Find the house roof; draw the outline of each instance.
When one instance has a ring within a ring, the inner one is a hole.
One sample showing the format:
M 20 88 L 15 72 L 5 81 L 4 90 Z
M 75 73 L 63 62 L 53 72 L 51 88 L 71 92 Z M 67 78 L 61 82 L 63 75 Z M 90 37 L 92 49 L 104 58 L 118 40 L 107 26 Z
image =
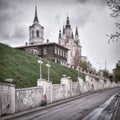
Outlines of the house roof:
M 33 45 L 28 45 L 16 47 L 13 48 L 18 49 L 22 49 L 26 48 L 39 47 L 48 46 L 49 45 L 53 45 L 61 47 L 63 49 L 69 50 L 69 49 L 65 47 L 54 42 L 48 42 L 50 43 L 45 43 Z

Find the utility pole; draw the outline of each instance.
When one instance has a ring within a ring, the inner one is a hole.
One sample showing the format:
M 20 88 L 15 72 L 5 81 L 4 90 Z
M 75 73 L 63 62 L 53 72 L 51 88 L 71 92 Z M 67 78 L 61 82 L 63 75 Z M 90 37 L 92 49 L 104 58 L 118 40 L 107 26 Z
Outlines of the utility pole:
M 51 66 L 49 63 L 49 60 L 48 63 L 47 62 L 46 67 L 48 67 L 48 82 L 50 79 L 50 70 L 49 70 Z
M 107 64 L 105 60 L 105 71 L 106 69 L 106 64 Z

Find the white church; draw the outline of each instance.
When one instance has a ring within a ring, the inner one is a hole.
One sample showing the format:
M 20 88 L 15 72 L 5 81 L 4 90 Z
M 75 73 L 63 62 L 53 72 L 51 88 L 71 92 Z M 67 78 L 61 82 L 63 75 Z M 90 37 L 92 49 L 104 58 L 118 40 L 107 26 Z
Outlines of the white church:
M 77 52 L 77 56 L 81 57 L 81 47 L 79 38 L 78 29 L 76 26 L 75 36 L 73 33 L 73 31 L 71 27 L 69 17 L 67 16 L 66 24 L 67 25 L 63 26 L 63 30 L 61 30 L 63 31 L 59 30 L 58 45 L 59 44 L 69 49 L 68 51 L 67 62 L 69 65 L 73 65 L 74 67 L 74 58 Z
M 30 27 L 29 25 L 29 43 L 27 43 L 27 41 L 25 46 L 16 47 L 16 49 L 23 50 L 23 51 L 38 55 L 39 56 L 43 58 L 47 58 L 48 56 L 52 56 L 52 61 L 58 63 L 59 63 L 66 66 L 70 66 L 70 67 L 74 66 L 74 58 L 76 57 L 76 53 L 81 59 L 81 48 L 79 36 L 78 29 L 78 27 L 76 27 L 75 34 L 73 34 L 73 31 L 71 26 L 70 23 L 69 17 L 67 15 L 66 24 L 67 25 L 63 26 L 63 31 L 59 30 L 58 43 L 51 42 L 50 43 L 48 39 L 47 42 L 44 42 L 44 28 L 43 26 L 39 24 L 39 21 L 37 13 L 37 6 L 35 6 L 35 13 L 33 23 Z

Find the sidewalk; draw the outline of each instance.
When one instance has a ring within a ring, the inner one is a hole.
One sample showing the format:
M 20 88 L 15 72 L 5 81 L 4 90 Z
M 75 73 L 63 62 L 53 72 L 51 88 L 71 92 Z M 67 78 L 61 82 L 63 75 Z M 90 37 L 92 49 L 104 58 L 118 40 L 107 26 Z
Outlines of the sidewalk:
M 88 95 L 91 94 L 98 92 L 99 91 L 93 91 L 85 93 L 84 93 L 80 95 L 69 98 L 59 101 L 51 103 L 46 106 L 41 106 L 34 108 L 30 109 L 20 112 L 9 115 L 8 115 L 1 117 L 0 116 L 0 120 L 7 120 L 20 116 L 25 114 L 34 112 L 43 110 L 47 108 L 49 108 L 62 104 L 72 101 L 76 99 L 79 99 L 80 98 Z

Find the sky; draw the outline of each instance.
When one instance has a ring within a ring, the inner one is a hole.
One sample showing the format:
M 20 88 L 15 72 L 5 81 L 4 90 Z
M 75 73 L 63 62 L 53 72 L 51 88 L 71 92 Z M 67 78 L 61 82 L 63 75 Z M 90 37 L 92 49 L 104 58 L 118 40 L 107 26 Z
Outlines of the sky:
M 58 37 L 59 29 L 62 29 L 64 24 L 66 24 L 66 20 L 67 14 L 68 14 L 73 31 L 73 33 L 75 33 L 75 29 L 77 25 L 79 31 L 79 35 L 80 41 L 82 48 L 82 56 L 87 56 L 88 59 L 97 70 L 101 68 L 101 69 L 105 69 L 105 61 L 106 63 L 106 67 L 110 72 L 111 72 L 117 62 L 120 58 L 120 41 L 108 43 L 108 39 L 109 39 L 106 35 L 106 34 L 110 34 L 116 32 L 116 30 L 115 23 L 117 19 L 111 17 L 110 14 L 111 12 L 107 5 L 107 0 L 35 0 L 0 0 L 0 42 L 3 43 L 7 44 L 13 47 L 25 45 L 25 42 L 29 42 L 29 26 L 32 25 L 34 17 L 35 7 L 35 2 L 37 6 L 38 16 L 38 18 L 41 25 L 44 26 L 44 36 L 45 42 L 44 40 L 45 43 L 47 38 L 51 42 L 58 42 Z

